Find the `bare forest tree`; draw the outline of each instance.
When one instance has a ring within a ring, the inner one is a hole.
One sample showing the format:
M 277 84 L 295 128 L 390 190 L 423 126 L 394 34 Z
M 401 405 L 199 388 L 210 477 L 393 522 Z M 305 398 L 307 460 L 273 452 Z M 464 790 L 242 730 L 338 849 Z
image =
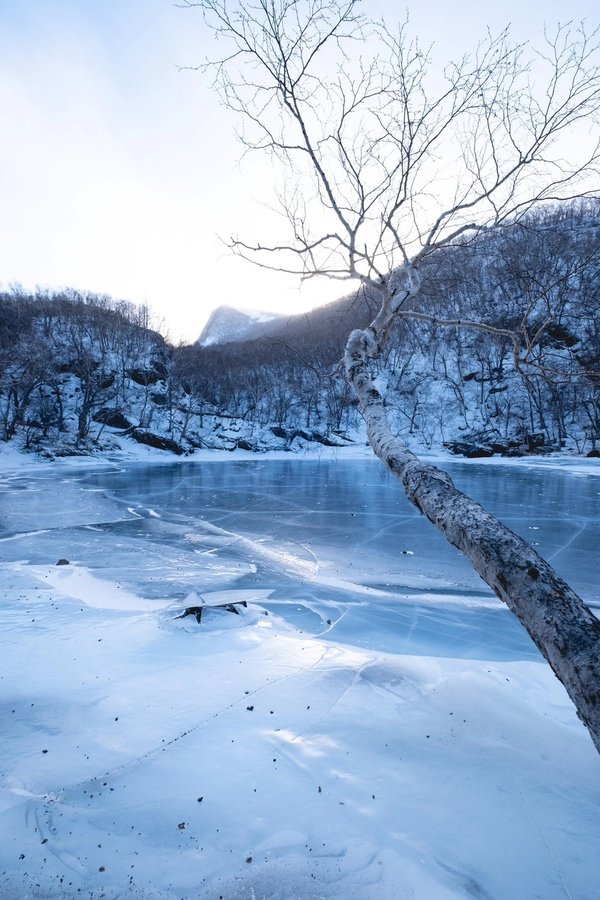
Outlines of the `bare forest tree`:
M 527 316 L 512 327 L 480 319 L 457 322 L 443 306 L 433 311 L 421 308 L 421 274 L 437 253 L 458 247 L 490 230 L 513 225 L 535 208 L 594 194 L 599 167 L 600 61 L 598 33 L 565 25 L 545 36 L 540 50 L 512 43 L 508 31 L 484 38 L 472 53 L 436 72 L 430 54 L 409 37 L 407 22 L 394 31 L 359 14 L 359 0 L 184 0 L 182 6 L 199 8 L 223 49 L 218 59 L 200 68 L 212 70 L 222 101 L 240 117 L 243 149 L 271 154 L 283 173 L 278 198 L 288 226 L 289 241 L 270 244 L 231 239 L 231 250 L 261 266 L 294 273 L 305 280 L 320 276 L 343 281 L 355 280 L 379 305 L 369 327 L 351 332 L 345 350 L 345 374 L 359 401 L 373 451 L 403 483 L 408 497 L 472 563 L 475 569 L 519 618 L 567 690 L 600 752 L 600 622 L 534 549 L 454 487 L 449 475 L 420 461 L 390 429 L 384 401 L 373 380 L 372 363 L 380 357 L 395 322 L 406 317 L 478 330 L 512 343 L 515 366 L 527 372 L 535 368 L 534 348 L 549 321 L 532 330 Z

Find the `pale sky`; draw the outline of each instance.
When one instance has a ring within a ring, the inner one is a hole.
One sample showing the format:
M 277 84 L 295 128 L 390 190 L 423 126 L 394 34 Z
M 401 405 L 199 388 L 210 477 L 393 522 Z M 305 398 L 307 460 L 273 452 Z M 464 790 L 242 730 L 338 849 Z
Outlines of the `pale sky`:
M 200 63 L 211 50 L 211 37 L 204 29 L 200 11 L 180 9 L 169 0 L 0 0 L 0 286 L 21 282 L 26 288 L 71 286 L 137 302 L 148 301 L 157 317 L 164 319 L 171 338 L 195 341 L 212 309 L 221 303 L 292 312 L 335 297 L 341 291 L 329 283 L 300 291 L 293 277 L 266 273 L 229 255 L 217 238 L 235 233 L 251 241 L 265 216 L 273 175 L 269 163 L 237 164 L 241 153 L 234 135 L 235 117 L 220 107 L 204 75 L 176 68 Z M 496 33 L 510 22 L 515 39 L 538 42 L 545 21 L 553 28 L 559 21 L 588 19 L 590 26 L 600 21 L 596 0 L 507 0 L 492 4 L 467 0 L 424 0 L 395 3 L 391 0 L 364 0 L 363 10 L 372 15 L 382 12 L 390 23 L 403 17 L 407 7 L 413 28 L 425 46 L 435 41 L 440 54 L 449 60 L 472 48 L 488 26 Z

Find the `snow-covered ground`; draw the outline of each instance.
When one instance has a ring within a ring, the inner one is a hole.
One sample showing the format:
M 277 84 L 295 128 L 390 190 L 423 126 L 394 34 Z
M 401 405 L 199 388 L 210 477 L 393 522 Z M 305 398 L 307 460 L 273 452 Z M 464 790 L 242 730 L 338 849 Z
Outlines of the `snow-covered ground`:
M 3 452 L 0 482 L 0 742 L 0 897 L 167 900 L 331 900 L 467 900 L 597 900 L 600 881 L 600 759 L 563 690 L 523 630 L 457 553 L 405 500 L 402 490 L 373 459 L 336 451 L 305 459 L 206 453 L 184 462 L 142 447 L 103 460 L 39 461 Z M 535 544 L 590 604 L 599 603 L 600 467 L 596 460 L 442 462 L 461 486 Z M 177 619 L 189 605 L 243 602 L 238 615 L 221 608 Z

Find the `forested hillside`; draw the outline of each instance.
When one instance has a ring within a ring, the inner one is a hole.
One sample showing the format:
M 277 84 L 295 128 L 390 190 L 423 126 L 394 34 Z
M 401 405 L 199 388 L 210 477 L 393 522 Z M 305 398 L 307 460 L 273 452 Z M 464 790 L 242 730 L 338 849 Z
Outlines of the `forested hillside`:
M 17 287 L 0 294 L 0 439 L 43 453 L 78 453 L 121 445 L 125 436 L 182 454 L 197 447 L 300 448 L 311 442 L 339 444 L 362 439 L 360 417 L 345 382 L 337 370 L 350 329 L 365 326 L 372 316 L 375 303 L 363 290 L 307 314 L 264 322 L 261 336 L 251 340 L 173 347 L 149 325 L 148 310 L 109 297 L 70 290 L 27 292 Z M 378 379 L 389 387 L 390 413 L 399 431 L 415 443 L 431 449 L 446 444 L 465 454 L 540 452 L 567 447 L 581 453 L 598 453 L 600 427 L 600 203 L 588 201 L 562 209 L 536 212 L 517 224 L 444 249 L 422 268 L 422 293 L 400 321 L 377 366 Z M 521 363 L 514 366 L 515 346 L 509 331 L 520 335 Z M 443 308 L 446 323 L 439 322 L 435 312 Z M 467 328 L 469 321 L 485 325 Z

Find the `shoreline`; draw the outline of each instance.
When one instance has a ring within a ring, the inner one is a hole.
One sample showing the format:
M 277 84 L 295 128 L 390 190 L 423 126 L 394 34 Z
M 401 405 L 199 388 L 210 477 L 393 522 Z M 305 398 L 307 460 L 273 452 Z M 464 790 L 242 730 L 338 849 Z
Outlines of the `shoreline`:
M 216 462 L 265 461 L 269 460 L 286 461 L 332 461 L 377 459 L 369 445 L 358 443 L 352 446 L 336 447 L 319 446 L 314 448 L 298 450 L 269 450 L 258 452 L 239 449 L 199 449 L 189 456 L 180 457 L 166 451 L 127 441 L 127 446 L 120 450 L 98 450 L 85 455 L 61 456 L 50 459 L 20 449 L 7 443 L 0 445 L 0 468 L 4 475 L 44 471 L 49 467 L 66 468 L 93 468 L 99 466 L 118 466 L 141 463 L 162 465 Z M 573 474 L 588 475 L 600 475 L 600 459 L 596 457 L 579 456 L 566 451 L 559 451 L 541 456 L 504 457 L 500 455 L 488 457 L 467 458 L 443 449 L 418 451 L 413 449 L 414 453 L 422 459 L 437 465 L 452 463 L 464 465 L 502 466 L 567 470 Z

